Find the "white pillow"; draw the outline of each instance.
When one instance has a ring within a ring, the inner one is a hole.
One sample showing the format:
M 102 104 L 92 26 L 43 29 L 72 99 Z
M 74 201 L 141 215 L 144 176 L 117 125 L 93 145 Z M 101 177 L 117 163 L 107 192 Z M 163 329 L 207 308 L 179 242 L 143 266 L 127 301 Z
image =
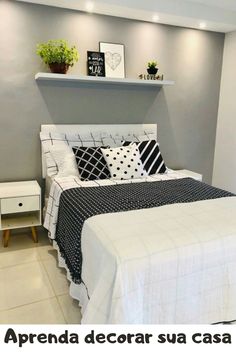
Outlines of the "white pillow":
M 144 169 L 142 163 L 140 159 L 140 154 L 138 149 L 136 145 L 126 146 L 110 149 L 111 148 L 105 149 L 101 148 L 104 157 L 107 163 L 112 179 L 117 179 L 122 180 L 139 178 L 147 176 L 147 172 Z
M 46 166 L 46 172 L 47 176 L 52 177 L 58 175 L 58 168 L 56 163 L 50 151 L 52 147 L 55 147 L 63 149 L 77 145 L 80 146 L 102 146 L 102 141 L 98 134 L 94 134 L 90 133 L 81 135 L 77 133 L 71 134 L 66 134 L 55 132 L 40 132 L 40 136 L 42 148 L 42 152 L 44 155 Z
M 61 147 L 57 146 L 53 146 L 50 148 L 50 152 L 57 166 L 58 172 L 57 176 L 60 177 L 75 176 L 79 177 L 79 174 L 76 162 L 75 156 L 71 148 L 67 146 Z

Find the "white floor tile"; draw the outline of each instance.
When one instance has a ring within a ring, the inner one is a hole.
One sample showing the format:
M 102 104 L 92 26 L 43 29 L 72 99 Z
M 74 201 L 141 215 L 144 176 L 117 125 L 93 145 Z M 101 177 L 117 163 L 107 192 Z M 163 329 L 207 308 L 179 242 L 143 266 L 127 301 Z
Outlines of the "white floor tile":
M 39 262 L 34 262 L 20 265 L 13 267 L 5 268 L 0 270 L 0 310 L 6 310 L 14 307 L 23 305 L 46 299 L 54 296 L 54 293 L 44 268 Z
M 56 298 L 52 298 L 47 300 L 46 300 L 31 304 L 30 304 L 6 311 L 0 312 L 0 324 L 62 324 L 66 323 L 63 314 Z
M 11 250 L 10 248 L 8 252 L 0 253 L 0 269 L 21 264 L 27 263 L 39 260 L 40 258 L 39 253 L 38 253 L 36 248 L 32 249 Z
M 50 245 L 45 245 L 47 246 L 42 246 L 37 248 L 37 251 L 41 260 L 56 260 L 57 258 L 57 251 Z
M 67 294 L 69 290 L 69 281 L 67 280 L 66 273 L 65 269 L 57 267 L 57 259 L 52 259 L 54 260 L 42 260 L 42 264 L 43 264 L 45 268 L 53 288 L 56 295 L 60 295 Z
M 72 299 L 69 295 L 69 283 L 66 277 L 66 271 L 57 266 L 57 251 L 51 246 L 46 232 L 42 229 L 38 234 L 40 243 L 34 244 L 29 230 L 21 231 L 13 231 L 10 239 L 9 248 L 3 248 L 0 236 L 0 324 L 61 324 L 65 323 L 74 324 L 80 324 L 81 320 L 81 315 L 78 301 Z
M 71 298 L 70 295 L 67 294 L 65 295 L 58 296 L 58 300 L 63 312 L 65 318 L 67 323 L 70 324 L 80 324 L 81 322 L 81 314 L 80 310 L 79 303 L 78 301 Z

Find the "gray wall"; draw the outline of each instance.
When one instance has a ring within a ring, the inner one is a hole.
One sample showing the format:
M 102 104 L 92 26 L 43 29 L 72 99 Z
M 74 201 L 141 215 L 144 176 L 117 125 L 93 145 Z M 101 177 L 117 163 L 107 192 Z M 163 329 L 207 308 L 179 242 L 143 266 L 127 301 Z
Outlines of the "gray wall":
M 236 148 L 236 101 L 235 97 L 236 87 L 236 70 L 235 66 L 236 48 L 236 32 L 233 32 L 226 35 L 225 44 L 223 63 L 222 77 L 219 110 L 215 155 L 213 179 L 213 185 L 223 188 L 236 193 L 236 160 L 235 156 Z
M 83 13 L 50 7 L 2 0 L 0 4 L 0 137 L 0 181 L 38 178 L 40 181 L 41 174 L 39 132 L 41 124 L 50 123 L 99 123 L 158 123 L 158 133 L 162 151 L 167 164 L 173 168 L 186 168 L 202 173 L 205 181 L 211 182 L 217 117 L 218 101 L 224 39 L 224 34 L 188 29 Z M 146 63 L 151 59 L 158 59 L 160 70 L 167 79 L 175 80 L 175 86 L 157 90 L 147 88 L 116 86 L 88 86 L 52 84 L 37 84 L 34 79 L 35 72 L 47 70 L 35 53 L 36 43 L 54 38 L 64 38 L 77 45 L 81 55 L 79 63 L 72 69 L 70 73 L 86 74 L 86 50 L 97 50 L 99 41 L 124 43 L 126 50 L 126 77 L 135 77 L 146 70 Z

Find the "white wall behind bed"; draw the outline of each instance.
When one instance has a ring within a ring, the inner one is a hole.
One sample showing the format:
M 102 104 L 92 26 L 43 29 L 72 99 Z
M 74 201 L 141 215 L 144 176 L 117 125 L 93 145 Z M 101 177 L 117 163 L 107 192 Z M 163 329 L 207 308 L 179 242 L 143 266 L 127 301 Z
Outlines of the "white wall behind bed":
M 236 160 L 235 156 L 236 146 L 236 140 L 235 136 L 236 128 L 236 122 L 235 118 L 236 112 L 236 103 L 235 99 L 236 81 L 235 59 L 236 53 L 236 32 L 227 33 L 225 41 L 224 56 L 222 75 L 220 98 L 218 117 L 214 164 L 213 181 L 213 185 L 230 191 L 236 194 Z
M 41 132 L 55 132 L 69 134 L 76 133 L 81 135 L 90 133 L 95 134 L 99 134 L 103 135 L 107 134 L 116 135 L 126 135 L 132 134 L 139 135 L 143 135 L 146 133 L 150 134 L 150 133 L 154 134 L 155 140 L 157 137 L 157 124 L 110 124 L 102 125 L 98 124 L 94 125 L 78 125 L 72 124 L 62 125 L 41 125 Z M 44 154 L 42 154 L 42 175 L 44 179 L 46 176 L 46 169 L 44 157 Z

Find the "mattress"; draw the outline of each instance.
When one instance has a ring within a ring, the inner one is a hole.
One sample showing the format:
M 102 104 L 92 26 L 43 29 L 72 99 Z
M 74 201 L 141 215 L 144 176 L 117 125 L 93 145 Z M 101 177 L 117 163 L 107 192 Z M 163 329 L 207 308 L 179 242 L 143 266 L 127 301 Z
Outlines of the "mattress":
M 85 222 L 82 230 L 81 243 L 83 257 L 82 276 L 83 281 L 80 285 L 72 281 L 70 273 L 64 259 L 59 255 L 59 264 L 67 269 L 68 278 L 71 280 L 70 291 L 71 296 L 79 300 L 82 307 L 82 323 L 143 324 L 173 324 L 184 323 L 189 324 L 208 323 L 234 320 L 236 316 L 236 225 L 235 217 L 236 197 L 224 198 L 169 205 L 145 209 L 98 215 L 88 218 Z M 54 245 L 57 249 L 56 229 L 61 193 L 70 188 L 117 184 L 111 180 L 83 182 L 75 178 L 56 179 L 52 185 L 44 226 L 49 230 L 49 237 L 54 240 Z M 157 175 L 144 178 L 146 182 L 183 178 L 184 176 L 171 171 L 164 175 Z
M 45 181 L 45 198 L 47 198 L 48 199 L 51 187 L 54 180 L 54 177 L 46 176 Z
M 43 219 L 45 219 L 46 212 L 48 203 L 49 195 L 52 184 L 54 180 L 54 177 L 46 176 L 45 181 L 45 189 L 44 198 L 43 215 Z

